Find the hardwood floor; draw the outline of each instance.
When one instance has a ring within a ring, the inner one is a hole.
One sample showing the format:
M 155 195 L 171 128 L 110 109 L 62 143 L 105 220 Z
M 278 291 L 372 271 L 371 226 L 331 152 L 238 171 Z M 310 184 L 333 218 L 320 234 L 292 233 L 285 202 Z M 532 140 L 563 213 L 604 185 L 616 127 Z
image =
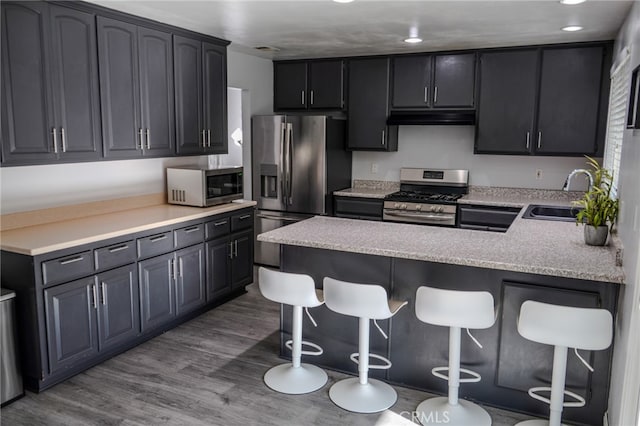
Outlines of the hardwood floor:
M 262 376 L 268 368 L 283 362 L 279 357 L 279 306 L 262 298 L 256 285 L 250 285 L 246 294 L 197 318 L 39 394 L 28 393 L 25 397 L 0 410 L 1 425 L 226 425 L 375 425 L 381 414 L 364 415 L 347 412 L 334 405 L 328 398 L 329 386 L 347 375 L 328 371 L 329 383 L 319 391 L 299 396 L 284 395 L 271 391 L 262 383 Z M 410 412 L 430 394 L 395 386 L 400 399 L 391 409 L 394 413 Z M 489 408 L 495 426 L 512 425 L 526 418 L 522 415 Z

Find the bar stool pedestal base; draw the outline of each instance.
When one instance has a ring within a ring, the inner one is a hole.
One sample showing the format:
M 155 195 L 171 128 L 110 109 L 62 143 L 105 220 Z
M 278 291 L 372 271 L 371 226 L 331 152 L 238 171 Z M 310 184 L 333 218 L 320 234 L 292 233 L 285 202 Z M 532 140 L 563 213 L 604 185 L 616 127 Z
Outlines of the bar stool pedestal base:
M 374 413 L 383 411 L 394 405 L 397 399 L 397 393 L 391 386 L 381 381 L 374 379 L 368 379 L 368 383 L 364 385 L 360 384 L 359 378 L 350 378 L 339 381 L 330 388 L 329 394 L 330 398 L 335 404 L 344 409 L 352 412 L 361 413 Z
M 326 372 L 317 366 L 303 363 L 299 367 L 295 367 L 290 363 L 276 366 L 267 371 L 264 376 L 264 382 L 270 388 L 276 391 L 287 394 L 306 394 L 317 390 L 323 387 L 327 382 L 328 378 Z
M 423 401 L 416 409 L 419 421 L 424 425 L 446 424 L 452 426 L 491 426 L 492 423 L 489 414 L 482 408 L 476 404 L 459 398 L 458 405 L 450 405 L 447 397 L 437 397 Z

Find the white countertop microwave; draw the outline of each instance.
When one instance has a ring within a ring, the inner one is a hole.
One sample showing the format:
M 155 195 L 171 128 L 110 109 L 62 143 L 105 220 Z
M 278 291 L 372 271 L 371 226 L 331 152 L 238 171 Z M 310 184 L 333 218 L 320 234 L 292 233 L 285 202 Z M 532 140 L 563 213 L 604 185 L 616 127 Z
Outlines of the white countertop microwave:
M 207 207 L 243 198 L 243 167 L 239 166 L 215 168 L 194 166 L 190 167 L 183 167 L 167 168 L 167 187 L 168 203 L 175 204 L 202 207 Z

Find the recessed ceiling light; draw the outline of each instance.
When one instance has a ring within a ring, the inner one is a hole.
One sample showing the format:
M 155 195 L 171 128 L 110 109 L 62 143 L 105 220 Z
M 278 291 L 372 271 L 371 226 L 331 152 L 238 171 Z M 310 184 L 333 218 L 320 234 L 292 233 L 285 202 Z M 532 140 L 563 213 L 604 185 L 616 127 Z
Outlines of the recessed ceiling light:
M 581 26 L 567 26 L 562 28 L 563 31 L 572 32 L 579 31 L 583 29 L 583 27 Z
M 341 3 L 349 3 L 355 1 L 353 0 L 333 0 L 334 2 Z
M 421 38 L 415 37 L 412 37 L 405 39 L 404 42 L 409 43 L 415 44 L 416 43 L 421 43 L 423 40 Z
M 587 0 L 560 0 L 560 3 L 567 5 L 575 5 L 580 4 L 586 1 Z

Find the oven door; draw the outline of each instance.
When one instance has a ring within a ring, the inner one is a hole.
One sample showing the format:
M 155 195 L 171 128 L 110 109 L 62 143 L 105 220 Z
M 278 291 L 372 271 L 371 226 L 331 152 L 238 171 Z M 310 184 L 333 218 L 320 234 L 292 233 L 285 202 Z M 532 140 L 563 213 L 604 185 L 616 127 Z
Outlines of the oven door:
M 455 227 L 456 222 L 456 217 L 455 213 L 416 212 L 412 212 L 404 210 L 384 209 L 383 212 L 383 220 L 386 221 L 410 223 Z
M 206 205 L 211 206 L 232 201 L 243 197 L 243 175 L 242 168 L 226 170 L 222 169 L 218 170 L 209 170 L 206 172 L 205 179 Z

